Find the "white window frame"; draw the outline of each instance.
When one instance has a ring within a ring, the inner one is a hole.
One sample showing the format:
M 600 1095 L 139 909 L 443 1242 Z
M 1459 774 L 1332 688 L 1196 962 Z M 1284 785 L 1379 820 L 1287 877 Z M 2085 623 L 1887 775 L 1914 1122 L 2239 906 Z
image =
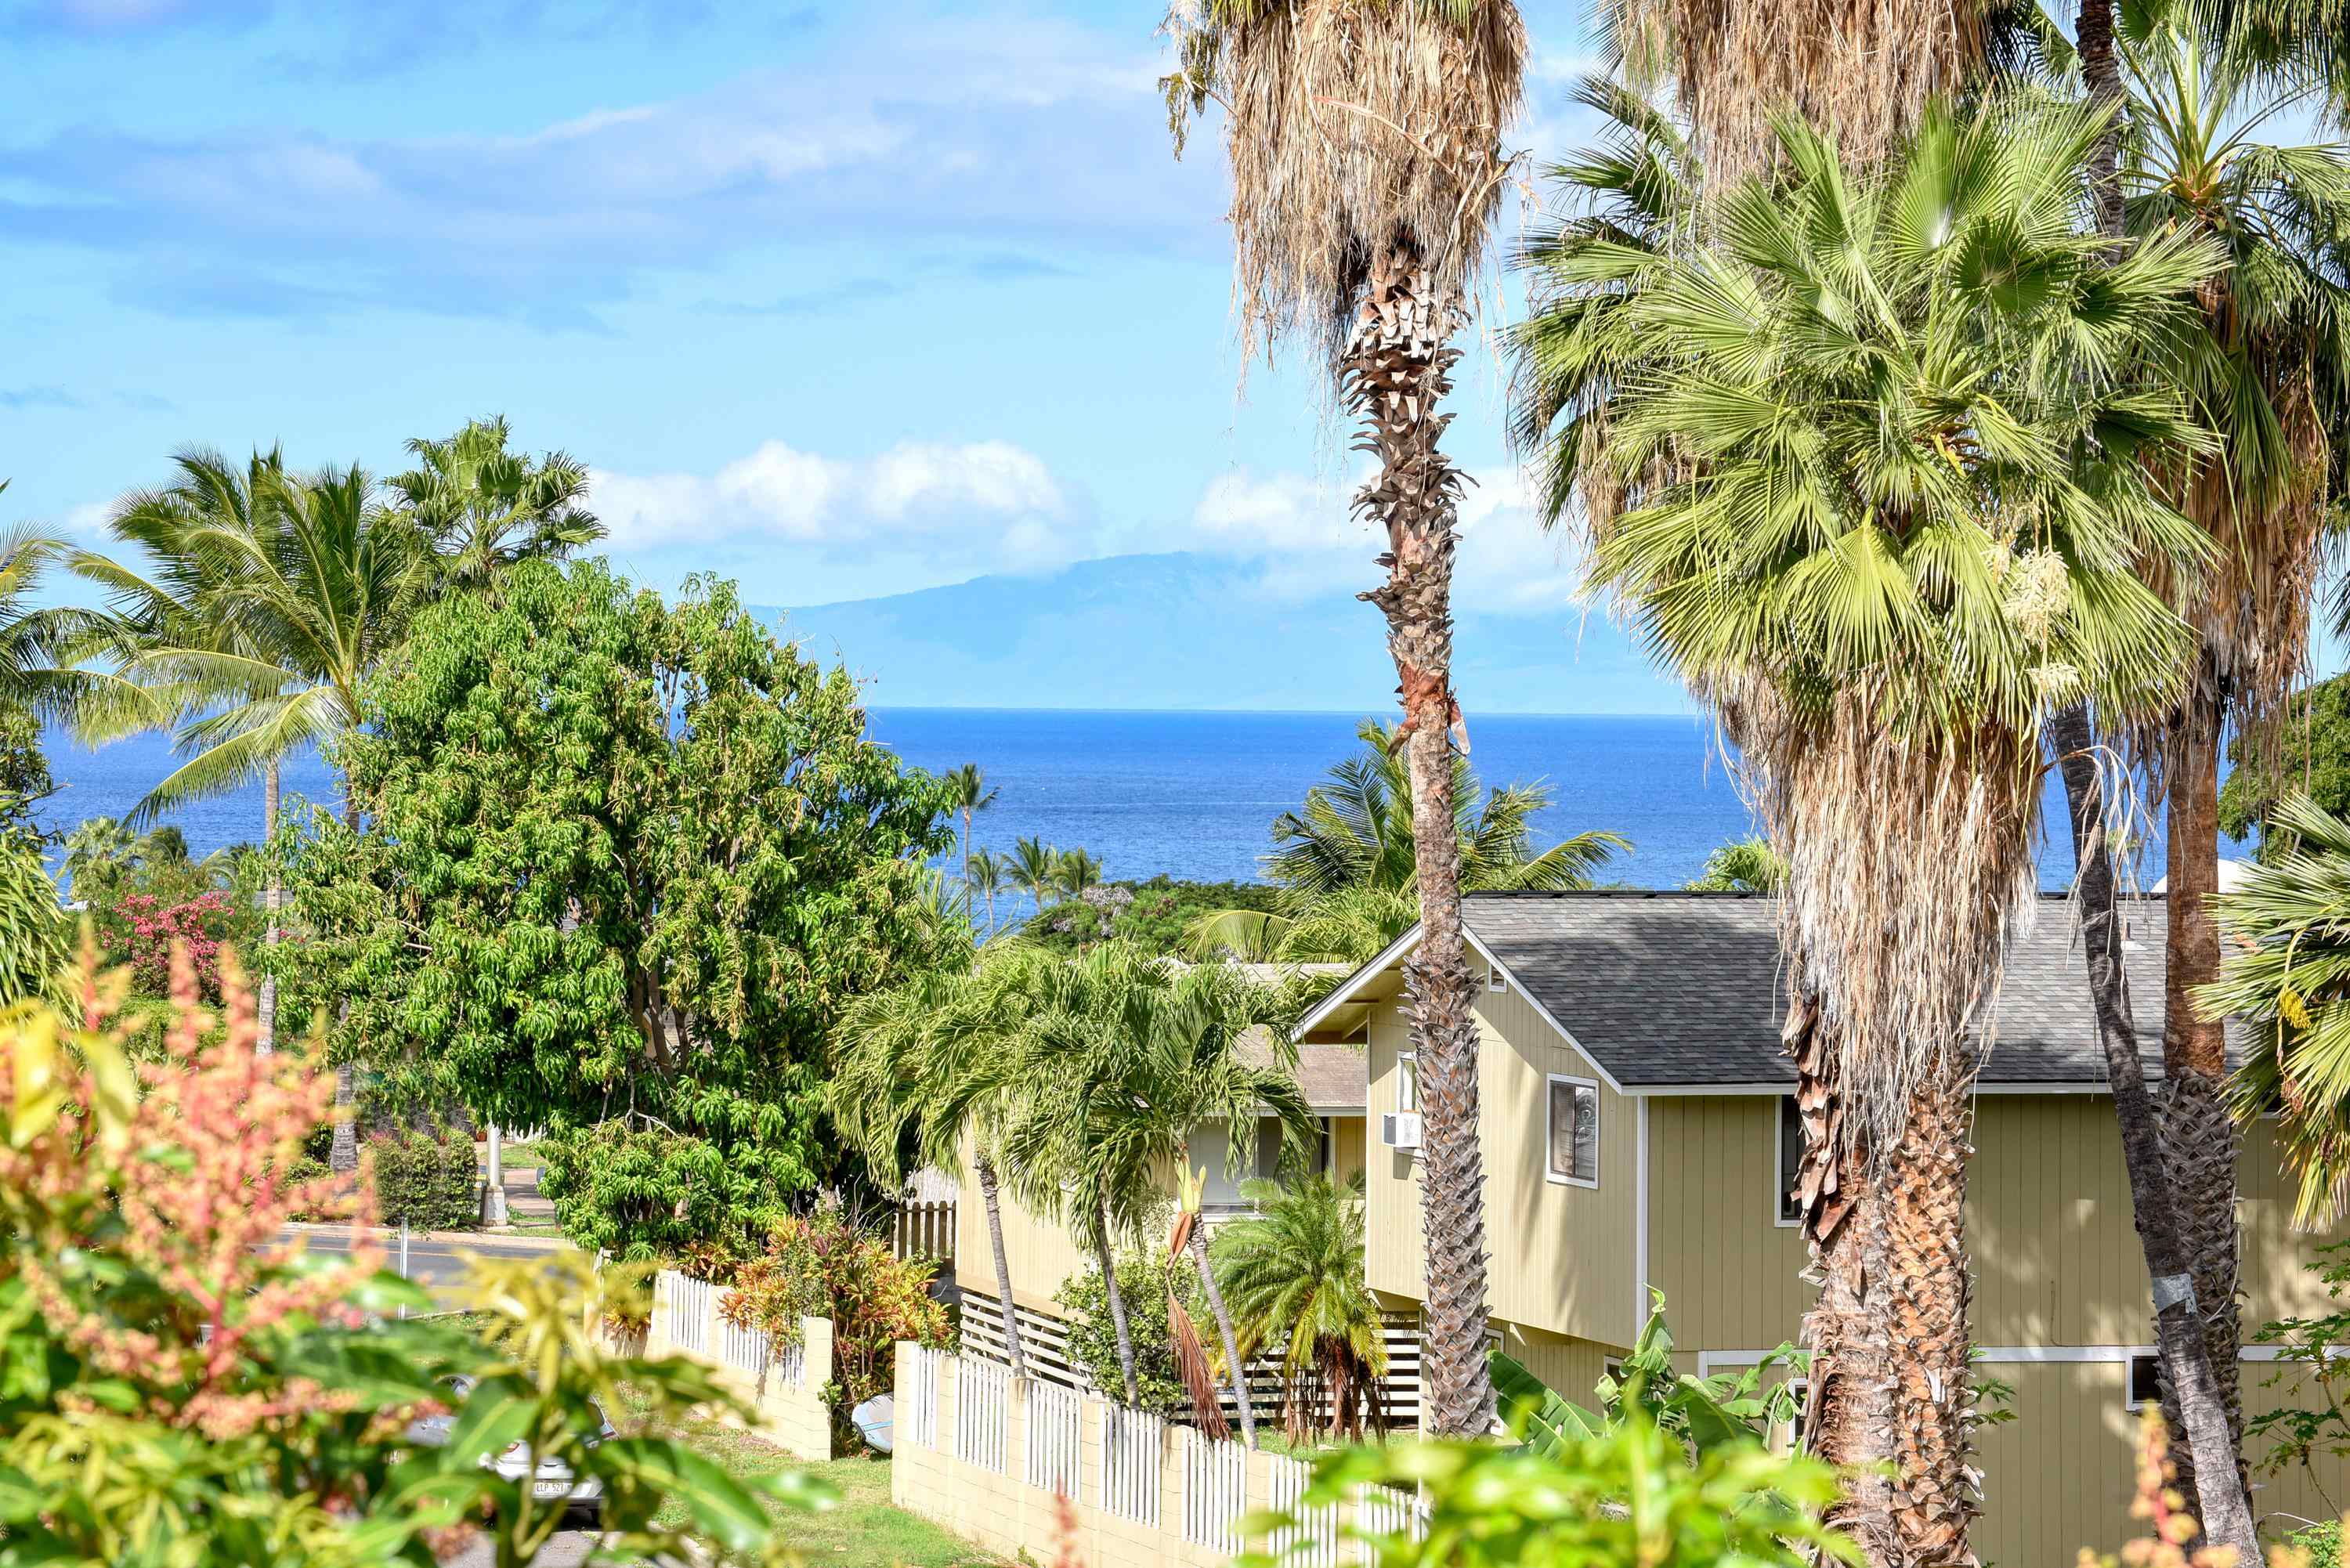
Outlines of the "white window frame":
M 2132 1390 L 2136 1383 L 2136 1366 L 2142 1361 L 2153 1364 L 2155 1380 L 2158 1392 L 2153 1403 L 2159 1403 L 2159 1351 L 2150 1353 L 2132 1351 L 2123 1361 L 2125 1406 L 2126 1411 L 2141 1412 L 2149 1401 L 2138 1399 L 2132 1397 Z
M 1601 1123 L 1599 1085 L 1596 1080 L 1569 1075 L 1547 1074 L 1544 1106 L 1544 1178 L 1549 1183 L 1587 1189 L 1597 1189 L 1604 1130 Z M 1589 1180 L 1556 1171 L 1553 1158 L 1552 1139 L 1554 1135 L 1550 1106 L 1555 1086 L 1562 1084 L 1588 1089 L 1591 1093 L 1594 1121 L 1594 1175 Z
M 1782 1214 L 1783 1199 L 1794 1174 L 1783 1168 L 1784 1147 L 1782 1133 L 1783 1120 L 1794 1103 L 1795 1096 L 1789 1094 L 1777 1096 L 1769 1129 L 1774 1180 L 1769 1197 L 1771 1220 L 1775 1228 L 1795 1228 L 1801 1225 L 1801 1214 L 1790 1219 Z
M 1490 993 L 1506 993 L 1510 988 L 1507 976 L 1498 964 L 1488 966 L 1485 989 Z
M 1394 1109 L 1399 1114 L 1418 1114 L 1419 1109 L 1417 1051 L 1399 1052 Z
M 1803 1376 L 1790 1376 L 1784 1379 L 1784 1386 L 1796 1403 L 1795 1412 L 1786 1423 L 1773 1423 L 1767 1445 L 1775 1452 L 1792 1453 L 1799 1450 L 1804 1435 L 1802 1428 L 1804 1408 L 1806 1404 L 1810 1379 Z

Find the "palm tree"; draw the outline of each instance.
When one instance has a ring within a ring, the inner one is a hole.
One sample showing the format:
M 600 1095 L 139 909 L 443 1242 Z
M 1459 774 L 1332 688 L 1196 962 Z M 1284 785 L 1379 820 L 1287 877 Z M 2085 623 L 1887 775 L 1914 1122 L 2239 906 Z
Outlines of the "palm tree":
M 2188 234 L 2143 243 L 2116 263 L 2075 227 L 2099 113 L 2003 95 L 1966 116 L 1932 105 L 1884 162 L 1847 171 L 1831 139 L 1792 119 L 1780 123 L 1782 177 L 1735 185 L 1710 211 L 1719 244 L 1700 250 L 1672 243 L 1689 225 L 1635 210 L 1622 229 L 1663 237 L 1661 246 L 1597 237 L 1627 201 L 1612 185 L 1568 187 L 1586 215 L 1535 246 L 1537 317 L 1519 337 L 1523 431 L 1550 431 L 1553 510 L 1577 493 L 1590 510 L 1594 578 L 1722 719 L 1771 840 L 1788 863 L 1781 909 L 1790 971 L 1789 1035 L 1804 1127 L 1801 1220 L 1824 1282 L 1812 1318 L 1814 1439 L 1829 1459 L 1895 1467 L 1855 1483 L 1840 1513 L 1876 1562 L 1962 1563 L 1974 1504 L 1966 1460 L 1970 1345 L 1962 1229 L 1968 1096 L 2009 928 L 2031 910 L 2041 728 L 2053 708 L 2085 696 L 2109 715 L 2157 713 L 2179 695 L 2187 628 L 2129 567 L 2147 556 L 2189 569 L 2209 546 L 2151 488 L 2147 460 L 2203 444 L 2178 398 L 2121 376 L 2188 319 L 2189 290 L 2219 263 L 2212 247 Z
M 1015 843 L 1008 873 L 1014 886 L 1027 893 L 1040 911 L 1056 886 L 1059 852 L 1035 836 L 1021 837 Z
M 1720 846 L 1709 855 L 1701 876 L 1686 885 L 1690 890 L 1770 894 L 1778 891 L 1786 877 L 1785 861 L 1765 838 L 1753 837 Z
M 471 421 L 455 434 L 442 440 L 411 439 L 406 446 L 418 466 L 388 480 L 387 486 L 429 543 L 441 579 L 460 587 L 483 587 L 521 560 L 561 556 L 605 536 L 606 529 L 584 505 L 590 484 L 588 467 L 559 451 L 536 458 L 506 451 L 511 431 L 504 416 Z
M 996 1277 L 998 1307 L 1006 1352 L 1016 1376 L 1027 1376 L 1003 1227 L 997 1149 L 1003 1127 L 1024 1094 L 1013 1045 L 1017 994 L 983 968 L 948 964 L 892 991 L 868 993 L 854 1002 L 838 1026 L 835 1074 L 827 1092 L 829 1113 L 849 1147 L 860 1152 L 879 1179 L 896 1186 L 906 1176 L 901 1151 L 910 1143 L 920 1162 L 958 1173 L 967 1146 L 983 1200 Z
M 964 876 L 966 912 L 971 895 L 976 893 L 985 899 L 990 937 L 997 929 L 993 902 L 996 895 L 1012 886 L 1012 865 L 1005 857 L 984 848 L 966 854 Z
M 2236 1019 L 2248 1027 L 2245 1058 L 2229 1092 L 2240 1117 L 2274 1115 L 2286 1166 L 2299 1180 L 2295 1222 L 2314 1226 L 2331 1225 L 2350 1201 L 2350 824 L 2298 793 L 2277 804 L 2268 843 L 2283 846 L 2251 869 L 2240 888 L 2217 898 L 2218 921 L 2230 947 L 2219 980 L 2198 990 L 2194 1000 L 2206 1020 Z
M 2200 638 L 2195 678 L 2158 738 L 2168 827 L 2164 1111 L 2170 1169 L 2206 1334 L 2235 1447 L 2241 1439 L 2235 1207 L 2237 1140 L 2222 1099 L 2227 1051 L 2221 1024 L 2198 1017 L 2190 997 L 2220 976 L 2220 945 L 2210 900 L 2217 891 L 2220 748 L 2230 725 L 2252 745 L 2273 744 L 2285 699 L 2307 666 L 2310 615 L 2331 502 L 2329 431 L 2350 440 L 2350 162 L 2339 145 L 2272 147 L 2251 140 L 2261 122 L 2300 97 L 2271 88 L 2222 48 L 2207 47 L 2177 19 L 2121 47 L 2133 100 L 2121 171 L 2128 233 L 2201 233 L 2224 248 L 2229 265 L 2198 291 L 2202 318 L 2175 358 L 2197 418 L 2220 439 L 2218 453 L 2165 476 L 2172 499 L 2215 543 L 2214 565 L 2191 580 L 2158 580 Z
M 994 803 L 999 791 L 986 785 L 979 764 L 968 763 L 945 772 L 942 781 L 947 787 L 950 809 L 961 815 L 963 828 L 962 840 L 963 859 L 967 870 L 972 861 L 971 841 L 973 815 Z M 965 897 L 966 914 L 971 888 L 966 877 Z
M 1102 873 L 1102 863 L 1083 847 L 1079 846 L 1056 853 L 1052 872 L 1052 885 L 1067 899 L 1081 899 L 1087 891 L 1099 885 Z
M 1016 950 L 1001 971 L 1022 992 L 1018 1081 L 1034 1088 L 1002 1145 L 1016 1194 L 1033 1213 L 1058 1215 L 1092 1241 L 1111 1310 L 1128 1402 L 1139 1401 L 1132 1338 L 1114 1261 L 1114 1239 L 1133 1234 L 1162 1199 L 1167 1170 L 1188 1168 L 1188 1139 L 1201 1127 L 1253 1127 L 1263 1116 L 1279 1118 L 1288 1146 L 1302 1152 L 1317 1129 L 1294 1078 L 1294 1048 L 1278 1031 L 1269 1031 L 1272 1065 L 1257 1066 L 1241 1048 L 1243 1035 L 1271 1023 L 1281 1004 L 1276 994 L 1227 965 L 1177 966 L 1124 942 L 1104 942 L 1074 960 Z M 1253 1444 L 1253 1408 L 1231 1319 L 1197 1229 L 1187 1242 L 1221 1333 L 1246 1438 Z M 1232 1175 L 1243 1170 L 1253 1140 L 1235 1135 L 1225 1139 Z
M 1355 512 L 1384 533 L 1386 580 L 1360 596 L 1384 614 L 1404 717 L 1395 740 L 1408 744 L 1423 937 L 1408 962 L 1414 1041 L 1427 1098 L 1421 1158 L 1429 1421 L 1436 1434 L 1483 1434 L 1495 1407 L 1484 1351 L 1486 1259 L 1474 1059 L 1473 985 L 1461 926 L 1451 742 L 1469 742 L 1451 675 L 1451 597 L 1461 477 L 1440 448 L 1455 347 L 1511 167 L 1499 140 L 1521 106 L 1526 44 L 1522 18 L 1511 0 L 1350 0 L 1305 9 L 1269 0 L 1187 0 L 1169 16 L 1181 64 L 1164 84 L 1179 157 L 1189 119 L 1219 103 L 1232 171 L 1236 305 L 1247 347 L 1270 354 L 1276 338 L 1302 333 L 1354 417 L 1378 472 L 1356 495 Z
M 87 904 L 100 897 L 139 864 L 142 839 L 127 823 L 108 815 L 86 820 L 65 837 L 63 868 L 77 901 Z
M 1374 1428 L 1385 1427 L 1378 1384 L 1388 1370 L 1383 1313 L 1365 1282 L 1366 1234 L 1362 1176 L 1358 1173 L 1346 1189 L 1317 1174 L 1285 1184 L 1252 1180 L 1242 1189 L 1254 1213 L 1223 1225 L 1211 1245 L 1215 1272 L 1234 1319 L 1242 1355 L 1253 1356 L 1267 1346 L 1280 1351 L 1283 1365 L 1284 1435 L 1294 1446 L 1311 1442 L 1326 1403 L 1332 1430 L 1350 1441 L 1361 1441 L 1367 1418 Z

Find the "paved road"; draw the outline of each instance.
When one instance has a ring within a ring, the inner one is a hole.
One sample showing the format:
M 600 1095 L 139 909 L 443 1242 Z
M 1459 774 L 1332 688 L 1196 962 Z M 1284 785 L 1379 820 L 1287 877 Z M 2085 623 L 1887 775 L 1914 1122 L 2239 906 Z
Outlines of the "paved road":
M 437 1298 L 452 1300 L 463 1285 L 467 1267 L 463 1254 L 469 1252 L 501 1258 L 545 1256 L 558 1249 L 543 1239 L 484 1235 L 460 1241 L 411 1238 L 407 1251 L 406 1276 L 425 1285 Z M 299 1233 L 313 1252 L 348 1252 L 351 1247 L 349 1231 L 342 1229 L 322 1229 L 286 1233 L 287 1241 Z M 389 1266 L 397 1269 L 401 1265 L 398 1236 L 396 1232 L 381 1237 Z

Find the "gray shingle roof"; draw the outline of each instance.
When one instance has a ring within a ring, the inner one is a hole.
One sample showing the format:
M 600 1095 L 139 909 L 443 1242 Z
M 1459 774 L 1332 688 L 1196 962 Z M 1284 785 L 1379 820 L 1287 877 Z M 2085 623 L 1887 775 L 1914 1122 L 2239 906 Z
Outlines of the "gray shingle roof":
M 1324 1114 L 1361 1113 L 1367 1102 L 1366 1060 L 1360 1044 L 1315 1043 L 1298 1045 L 1295 1077 L 1308 1106 Z M 1274 1059 L 1272 1031 L 1260 1025 L 1246 1032 L 1236 1044 L 1243 1059 L 1253 1065 L 1269 1066 Z
M 1616 1080 L 1628 1088 L 1792 1083 L 1778 1041 L 1784 991 L 1773 898 L 1735 895 L 1595 891 L 1560 894 L 1471 894 L 1463 900 L 1470 931 Z M 2043 897 L 2033 929 L 2016 940 L 2007 965 L 1985 1084 L 2103 1084 L 2103 1058 L 2094 1036 L 2083 957 L 2066 902 Z M 2150 1075 L 2158 1073 L 2163 1003 L 2164 902 L 2158 898 L 2133 898 L 2123 902 L 2133 1020 Z

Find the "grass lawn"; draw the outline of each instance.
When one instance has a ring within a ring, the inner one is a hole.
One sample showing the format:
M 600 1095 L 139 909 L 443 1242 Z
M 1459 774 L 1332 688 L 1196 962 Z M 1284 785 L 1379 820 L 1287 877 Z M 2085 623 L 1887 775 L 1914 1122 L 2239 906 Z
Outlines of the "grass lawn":
M 774 1446 L 723 1423 L 696 1417 L 675 1428 L 671 1434 L 738 1475 L 768 1473 L 785 1468 L 801 1469 L 828 1482 L 840 1496 L 837 1507 L 817 1514 L 775 1511 L 788 1543 L 806 1557 L 811 1568 L 995 1568 L 1000 1561 L 934 1525 L 890 1505 L 890 1466 L 887 1458 L 859 1457 L 811 1466 L 794 1459 Z M 611 1413 L 616 1425 L 633 1430 L 642 1420 L 641 1407 Z
M 501 1150 L 501 1167 L 506 1170 L 536 1169 L 541 1167 L 543 1163 L 536 1143 L 533 1141 L 506 1141 Z M 482 1158 L 486 1169 L 486 1145 Z

